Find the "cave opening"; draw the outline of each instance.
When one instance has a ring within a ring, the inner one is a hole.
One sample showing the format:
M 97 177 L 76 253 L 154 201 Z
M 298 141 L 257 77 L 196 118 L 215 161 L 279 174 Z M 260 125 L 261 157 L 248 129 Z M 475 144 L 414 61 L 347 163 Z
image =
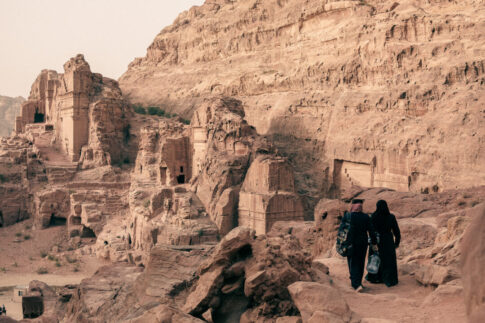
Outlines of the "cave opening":
M 56 213 L 52 213 L 50 219 L 49 226 L 61 226 L 66 225 L 66 218 L 62 217 L 59 217 L 54 214 Z
M 181 174 L 182 175 L 177 176 L 177 183 L 180 184 L 184 184 L 185 182 L 185 175 Z
M 84 226 L 83 227 L 81 234 L 81 238 L 96 238 L 96 236 L 94 232 L 91 228 Z
M 40 113 L 36 110 L 34 114 L 34 123 L 43 123 L 45 119 L 45 115 L 42 113 Z

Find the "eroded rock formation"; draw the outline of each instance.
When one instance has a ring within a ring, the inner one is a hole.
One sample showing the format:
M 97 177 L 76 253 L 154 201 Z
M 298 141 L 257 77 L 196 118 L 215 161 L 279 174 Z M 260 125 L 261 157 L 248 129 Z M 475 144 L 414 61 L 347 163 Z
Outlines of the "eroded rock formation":
M 131 101 L 148 105 L 160 105 L 186 116 L 192 115 L 204 98 L 213 95 L 233 96 L 243 101 L 246 120 L 261 134 L 274 135 L 277 149 L 291 157 L 290 162 L 297 165 L 297 190 L 305 190 L 310 197 L 318 199 L 321 191 L 339 192 L 353 185 L 369 187 L 386 187 L 403 191 L 438 191 L 484 184 L 483 152 L 484 128 L 482 110 L 484 95 L 483 25 L 485 8 L 481 1 L 471 0 L 455 2 L 402 0 L 396 3 L 382 0 L 356 1 L 311 1 L 246 1 L 208 1 L 181 14 L 174 23 L 161 31 L 149 47 L 145 57 L 135 59 L 120 80 L 121 88 Z
M 470 320 L 470 322 L 480 322 L 483 318 L 485 314 L 485 304 L 484 300 L 485 292 L 485 285 L 483 273 L 485 258 L 484 247 L 485 231 L 485 205 L 481 204 L 470 210 L 472 221 L 465 234 L 463 240 L 461 247 L 462 251 L 462 262 L 463 282 L 465 293 L 465 301 Z

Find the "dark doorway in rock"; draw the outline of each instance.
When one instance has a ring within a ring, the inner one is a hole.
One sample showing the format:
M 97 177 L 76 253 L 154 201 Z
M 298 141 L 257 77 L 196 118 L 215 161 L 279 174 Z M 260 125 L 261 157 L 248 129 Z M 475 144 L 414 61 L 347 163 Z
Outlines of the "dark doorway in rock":
M 43 313 L 44 307 L 43 300 L 42 296 L 23 296 L 22 299 L 22 306 L 23 318 L 36 318 L 42 315 Z
M 54 214 L 56 213 L 52 213 L 50 220 L 49 226 L 59 226 L 66 225 L 66 218 L 62 217 L 59 217 Z
M 93 230 L 85 226 L 84 225 L 81 234 L 81 238 L 96 238 L 96 236 Z
M 43 123 L 45 119 L 45 115 L 42 113 L 38 113 L 37 109 L 34 115 L 34 123 Z
M 185 182 L 185 175 L 181 174 L 182 175 L 177 176 L 177 183 L 180 184 L 184 184 Z
M 4 220 L 3 215 L 1 210 L 0 213 L 0 227 L 3 227 L 4 225 Z

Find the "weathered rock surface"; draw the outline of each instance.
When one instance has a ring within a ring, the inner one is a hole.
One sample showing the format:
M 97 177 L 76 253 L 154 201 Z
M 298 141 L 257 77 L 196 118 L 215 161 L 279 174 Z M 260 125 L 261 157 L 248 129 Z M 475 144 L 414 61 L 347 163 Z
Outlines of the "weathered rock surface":
M 191 121 L 191 139 L 193 147 L 193 175 L 196 180 L 196 191 L 198 196 L 213 220 L 217 225 L 221 234 L 225 234 L 238 225 L 237 211 L 241 185 L 252 161 L 258 152 L 268 153 L 271 148 L 244 119 L 244 111 L 240 101 L 225 98 L 221 99 L 207 100 L 195 111 Z
M 5 96 L 0 95 L 0 137 L 5 136 L 9 136 L 14 129 L 15 125 L 15 120 L 16 116 L 20 113 L 20 106 L 25 100 L 24 98 L 20 97 L 13 98 Z
M 72 300 L 68 305 L 66 313 L 61 322 L 116 322 L 122 317 L 127 317 L 137 309 L 131 306 L 126 306 L 122 303 L 136 303 L 136 297 L 134 293 L 134 283 L 143 270 L 142 268 L 124 265 L 119 265 L 110 267 L 101 267 L 93 277 L 83 280 L 76 291 L 73 294 Z
M 290 294 L 302 317 L 303 322 L 351 322 L 352 313 L 349 307 L 336 288 L 329 285 L 311 282 L 296 282 L 287 287 Z
M 470 322 L 478 322 L 482 321 L 485 313 L 485 285 L 484 276 L 485 250 L 485 205 L 481 204 L 469 211 L 471 217 L 473 218 L 464 236 L 461 247 L 462 253 L 461 262 L 462 260 L 462 275 L 465 299 L 467 310 L 469 316 Z
M 306 170 L 299 177 L 299 189 L 306 188 L 304 182 L 311 184 L 309 194 L 314 196 L 321 190 L 339 191 L 352 185 L 386 187 L 404 191 L 439 191 L 485 184 L 482 107 L 485 99 L 483 36 L 485 9 L 483 2 L 477 0 L 428 2 L 405 0 L 394 3 L 380 0 L 362 1 L 248 1 L 208 1 L 181 14 L 172 25 L 165 28 L 156 36 L 145 57 L 135 59 L 120 80 L 120 87 L 132 102 L 163 106 L 180 114 L 191 115 L 202 100 L 213 95 L 233 96 L 243 101 L 246 118 L 260 133 L 274 135 L 280 151 L 293 155 L 292 160 L 306 163 L 295 168 Z
M 202 316 L 205 312 L 210 311 L 214 320 L 219 322 L 232 322 L 240 320 L 249 322 L 286 316 L 297 316 L 298 312 L 288 293 L 287 286 L 297 281 L 311 281 L 313 276 L 310 253 L 303 251 L 298 239 L 284 230 L 278 233 L 273 232 L 272 238 L 262 235 L 255 238 L 255 232 L 247 228 L 238 227 L 227 234 L 216 248 L 211 256 L 199 267 L 199 276 L 194 285 L 183 308 L 186 312 L 196 316 Z

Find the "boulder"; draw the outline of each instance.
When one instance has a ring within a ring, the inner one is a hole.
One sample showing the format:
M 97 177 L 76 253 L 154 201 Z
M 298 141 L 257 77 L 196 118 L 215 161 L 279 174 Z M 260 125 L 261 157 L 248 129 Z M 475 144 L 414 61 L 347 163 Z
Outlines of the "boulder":
M 323 284 L 312 282 L 296 282 L 287 287 L 292 299 L 300 312 L 303 322 L 318 322 L 319 319 L 330 322 L 338 322 L 337 317 L 341 320 L 340 322 L 349 322 L 352 316 L 352 312 L 344 299 L 338 290 L 329 284 Z

